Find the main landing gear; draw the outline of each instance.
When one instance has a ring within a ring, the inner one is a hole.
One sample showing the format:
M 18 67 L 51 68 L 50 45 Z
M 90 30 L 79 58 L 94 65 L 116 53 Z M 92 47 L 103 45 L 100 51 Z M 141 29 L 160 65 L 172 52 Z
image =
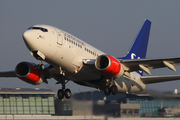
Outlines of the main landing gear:
M 113 95 L 116 95 L 118 92 L 117 86 L 112 82 L 115 82 L 111 79 L 106 79 L 106 86 L 104 87 L 104 91 L 105 95 L 110 95 L 111 92 Z
M 111 94 L 116 95 L 118 91 L 117 90 L 117 86 L 116 85 L 112 85 L 110 88 L 110 86 L 106 86 L 104 87 L 104 91 L 105 95 L 110 95 L 110 93 L 113 93 Z
M 65 97 L 67 99 L 71 98 L 71 90 L 69 89 L 65 89 L 65 84 L 69 81 L 65 82 L 65 77 L 62 73 L 62 84 L 61 82 L 62 86 L 62 89 L 59 89 L 57 92 L 58 97 L 59 99 L 63 99 Z

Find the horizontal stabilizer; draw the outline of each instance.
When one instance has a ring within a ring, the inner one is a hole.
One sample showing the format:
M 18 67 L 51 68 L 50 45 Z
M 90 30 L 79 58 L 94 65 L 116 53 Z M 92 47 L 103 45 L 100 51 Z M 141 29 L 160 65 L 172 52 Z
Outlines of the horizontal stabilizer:
M 148 76 L 144 77 L 141 77 L 142 82 L 145 84 L 150 84 L 154 83 L 165 82 L 177 80 L 180 80 L 180 76 Z

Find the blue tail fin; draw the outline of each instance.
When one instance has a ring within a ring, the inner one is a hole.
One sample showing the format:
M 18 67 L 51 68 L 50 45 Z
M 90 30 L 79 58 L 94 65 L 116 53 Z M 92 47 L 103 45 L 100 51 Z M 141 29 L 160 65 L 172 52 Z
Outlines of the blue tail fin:
M 146 19 L 138 35 L 128 53 L 123 59 L 135 59 L 146 58 L 147 47 L 148 45 L 149 35 L 150 31 L 151 23 L 150 21 Z
M 147 47 L 148 45 L 149 35 L 150 31 L 151 23 L 150 21 L 146 19 L 140 31 L 133 44 L 132 45 L 132 46 L 126 56 L 120 59 L 137 59 L 146 58 Z M 143 73 L 139 71 L 137 71 L 142 77 Z

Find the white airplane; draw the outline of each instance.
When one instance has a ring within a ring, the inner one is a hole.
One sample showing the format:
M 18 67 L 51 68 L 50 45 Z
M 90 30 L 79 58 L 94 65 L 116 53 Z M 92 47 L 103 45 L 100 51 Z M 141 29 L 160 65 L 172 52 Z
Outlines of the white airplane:
M 103 90 L 106 95 L 108 95 L 111 93 L 114 95 L 121 92 L 134 92 L 143 91 L 147 84 L 176 80 L 180 79 L 180 76 L 147 76 L 143 76 L 143 72 L 151 75 L 150 70 L 151 69 L 166 67 L 176 72 L 175 65 L 180 65 L 180 57 L 171 58 L 153 59 L 145 59 L 146 55 L 151 23 L 150 21 L 146 19 L 138 35 L 126 56 L 121 58 L 117 58 L 107 54 L 97 49 L 83 41 L 72 35 L 58 28 L 46 25 L 35 25 L 29 28 L 23 33 L 23 37 L 24 41 L 32 56 L 41 61 L 38 65 L 28 62 L 21 62 L 16 66 L 15 70 L 9 71 L 4 71 L 0 72 L 0 77 L 17 77 L 26 82 L 34 85 L 38 85 L 43 82 L 48 83 L 47 79 L 52 78 L 56 79 L 58 84 L 62 84 L 62 89 L 59 89 L 57 93 L 59 99 L 63 99 L 64 95 L 68 100 L 71 96 L 71 90 L 65 88 L 66 83 L 70 80 L 80 85 L 87 86 Z M 42 64 L 43 60 L 49 64 Z

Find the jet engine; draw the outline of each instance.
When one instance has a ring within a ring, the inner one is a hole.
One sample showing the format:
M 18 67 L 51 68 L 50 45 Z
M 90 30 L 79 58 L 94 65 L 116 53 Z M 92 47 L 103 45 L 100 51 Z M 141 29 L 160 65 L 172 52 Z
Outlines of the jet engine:
M 116 58 L 109 55 L 101 55 L 98 57 L 97 58 L 95 62 L 95 66 L 98 71 L 102 74 L 109 77 L 119 78 L 123 75 L 124 71 L 124 69 L 122 65 Z
M 15 69 L 15 74 L 16 72 L 17 77 L 26 82 L 34 85 L 38 85 L 42 83 L 43 81 L 43 75 L 42 75 L 40 70 L 37 69 L 36 64 L 32 63 L 24 62 L 22 62 L 18 64 Z

